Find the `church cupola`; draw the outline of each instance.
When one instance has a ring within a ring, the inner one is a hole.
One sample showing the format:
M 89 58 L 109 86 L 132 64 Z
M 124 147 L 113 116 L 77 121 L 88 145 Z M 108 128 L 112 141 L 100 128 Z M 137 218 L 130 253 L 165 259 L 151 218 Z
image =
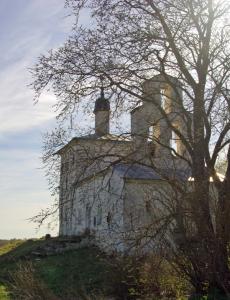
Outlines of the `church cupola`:
M 105 135 L 109 133 L 110 113 L 110 104 L 108 100 L 108 99 L 105 98 L 104 92 L 104 88 L 102 86 L 101 90 L 101 94 L 100 96 L 95 102 L 94 115 L 95 113 L 95 131 L 96 135 L 101 136 Z

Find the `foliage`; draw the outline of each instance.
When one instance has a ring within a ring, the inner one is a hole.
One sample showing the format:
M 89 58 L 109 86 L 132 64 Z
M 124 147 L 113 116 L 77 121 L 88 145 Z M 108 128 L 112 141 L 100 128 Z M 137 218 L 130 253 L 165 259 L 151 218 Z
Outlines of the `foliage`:
M 187 280 L 176 271 L 172 264 L 169 264 L 166 260 L 161 257 L 156 255 L 151 256 L 137 257 L 138 256 L 118 257 L 112 261 L 116 271 L 113 284 L 117 295 L 121 297 L 121 299 L 148 299 L 152 297 L 159 299 L 182 299 L 191 292 L 191 287 Z

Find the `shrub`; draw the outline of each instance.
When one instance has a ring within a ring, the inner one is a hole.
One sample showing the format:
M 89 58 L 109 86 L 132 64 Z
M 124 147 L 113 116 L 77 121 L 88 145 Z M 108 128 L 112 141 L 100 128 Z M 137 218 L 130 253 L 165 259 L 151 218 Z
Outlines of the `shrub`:
M 115 271 L 113 277 L 112 277 L 114 292 L 118 299 L 126 300 L 137 299 L 187 299 L 186 295 L 191 288 L 185 278 L 184 278 L 176 271 L 172 265 L 160 257 L 154 256 L 138 257 L 131 256 L 127 257 L 119 257 L 115 259 Z

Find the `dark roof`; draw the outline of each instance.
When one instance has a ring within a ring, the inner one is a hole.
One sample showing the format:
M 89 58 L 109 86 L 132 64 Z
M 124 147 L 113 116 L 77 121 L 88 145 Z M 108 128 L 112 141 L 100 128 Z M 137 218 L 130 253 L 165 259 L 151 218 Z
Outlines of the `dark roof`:
M 115 171 L 117 171 L 120 175 L 122 177 L 126 179 L 148 180 L 164 180 L 164 176 L 170 177 L 172 179 L 178 179 L 182 181 L 187 180 L 190 176 L 190 172 L 183 170 L 167 169 L 163 169 L 158 172 L 157 172 L 150 167 L 139 164 L 125 164 L 122 163 L 118 164 L 113 167 Z
M 79 137 L 75 137 L 74 139 L 79 140 L 100 140 L 113 141 L 130 142 L 131 140 L 131 139 L 130 135 L 126 134 L 117 135 L 108 133 L 108 134 L 100 136 L 100 135 L 95 134 L 91 134 Z
M 121 177 L 129 179 L 156 179 L 154 180 L 161 179 L 161 178 L 153 169 L 142 165 L 136 164 L 122 164 L 122 163 L 114 166 L 114 170 L 118 172 L 121 176 Z

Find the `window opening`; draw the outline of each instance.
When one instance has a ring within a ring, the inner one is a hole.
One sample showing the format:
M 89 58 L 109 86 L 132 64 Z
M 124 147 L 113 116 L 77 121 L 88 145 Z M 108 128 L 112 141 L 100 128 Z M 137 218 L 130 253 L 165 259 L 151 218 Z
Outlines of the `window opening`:
M 78 225 L 81 225 L 82 223 L 82 210 L 80 209 L 78 209 L 77 222 Z
M 174 131 L 172 131 L 172 133 L 170 141 L 170 146 L 172 150 L 173 151 L 171 151 L 174 156 L 176 151 L 177 153 L 178 151 L 178 139 L 179 141 L 178 137 Z
M 148 142 L 153 142 L 154 132 L 154 127 L 152 124 L 149 128 L 148 133 Z
M 166 89 L 161 89 L 161 106 L 165 111 L 167 98 L 166 93 Z
M 151 213 L 151 204 L 150 200 L 147 200 L 145 203 L 145 208 L 147 213 Z
M 111 212 L 108 212 L 107 219 L 107 221 L 108 229 L 112 229 L 112 216 Z
M 89 229 L 90 229 L 91 225 L 91 208 L 89 204 L 87 204 L 86 207 L 86 228 Z
M 97 213 L 97 225 L 101 225 L 102 221 L 102 207 L 100 206 L 98 206 Z

